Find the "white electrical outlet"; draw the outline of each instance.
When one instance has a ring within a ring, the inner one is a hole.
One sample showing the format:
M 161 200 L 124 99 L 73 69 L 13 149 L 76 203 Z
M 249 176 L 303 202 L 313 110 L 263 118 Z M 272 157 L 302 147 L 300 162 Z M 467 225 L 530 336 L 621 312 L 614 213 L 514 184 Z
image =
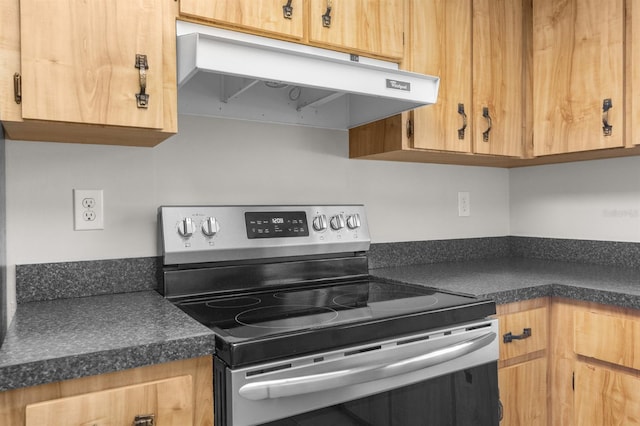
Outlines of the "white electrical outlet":
M 73 189 L 74 218 L 74 230 L 100 230 L 104 229 L 103 190 L 87 190 Z
M 470 199 L 470 192 L 458 192 L 458 216 L 463 217 L 470 216 L 471 212 Z

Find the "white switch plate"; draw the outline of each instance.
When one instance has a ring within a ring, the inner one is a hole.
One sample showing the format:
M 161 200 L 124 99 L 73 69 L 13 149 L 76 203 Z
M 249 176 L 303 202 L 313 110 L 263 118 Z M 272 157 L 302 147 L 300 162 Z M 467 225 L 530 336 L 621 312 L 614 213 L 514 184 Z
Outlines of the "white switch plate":
M 87 190 L 73 189 L 74 220 L 74 230 L 100 230 L 104 229 L 103 190 Z
M 470 192 L 458 192 L 458 216 L 463 217 L 470 216 L 471 212 L 470 211 Z

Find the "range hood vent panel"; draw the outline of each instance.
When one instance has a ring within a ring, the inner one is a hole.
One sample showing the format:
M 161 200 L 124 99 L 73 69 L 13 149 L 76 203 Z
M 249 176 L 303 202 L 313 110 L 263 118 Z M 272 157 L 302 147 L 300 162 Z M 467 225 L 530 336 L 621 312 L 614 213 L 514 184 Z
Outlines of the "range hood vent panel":
M 222 117 L 336 129 L 348 129 L 435 102 L 438 94 L 439 78 L 398 70 L 397 64 L 365 58 L 360 62 L 351 61 L 348 54 L 189 23 L 178 21 L 178 111 L 182 114 Z

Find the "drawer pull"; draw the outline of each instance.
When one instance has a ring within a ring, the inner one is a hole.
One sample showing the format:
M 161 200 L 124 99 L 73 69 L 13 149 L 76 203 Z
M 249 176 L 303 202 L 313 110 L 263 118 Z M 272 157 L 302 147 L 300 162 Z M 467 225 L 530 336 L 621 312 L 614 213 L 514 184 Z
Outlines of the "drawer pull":
M 512 342 L 514 340 L 520 340 L 525 339 L 531 337 L 532 333 L 531 332 L 531 328 L 524 328 L 522 334 L 518 335 L 514 335 L 510 332 L 507 333 L 503 335 L 503 340 L 504 344 Z

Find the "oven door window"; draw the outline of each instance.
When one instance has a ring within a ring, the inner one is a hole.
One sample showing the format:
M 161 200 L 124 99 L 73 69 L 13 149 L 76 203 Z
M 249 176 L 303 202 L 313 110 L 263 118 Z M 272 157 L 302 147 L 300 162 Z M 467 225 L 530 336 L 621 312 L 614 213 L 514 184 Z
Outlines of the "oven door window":
M 283 419 L 263 424 L 265 426 L 405 426 L 448 425 L 454 426 L 473 425 L 499 425 L 499 409 L 496 362 L 486 364 L 438 377 L 429 380 L 382 393 Z

